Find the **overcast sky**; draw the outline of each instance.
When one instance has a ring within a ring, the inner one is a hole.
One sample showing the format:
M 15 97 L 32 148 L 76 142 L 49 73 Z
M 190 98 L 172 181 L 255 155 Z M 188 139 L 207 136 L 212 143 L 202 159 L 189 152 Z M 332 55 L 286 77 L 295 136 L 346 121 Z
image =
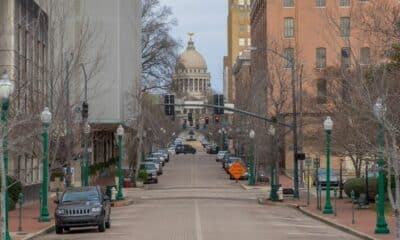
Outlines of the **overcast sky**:
M 174 15 L 178 21 L 178 26 L 174 29 L 173 34 L 182 41 L 183 48 L 182 51 L 186 48 L 188 38 L 187 33 L 191 31 L 195 33 L 194 39 L 196 48 L 204 57 L 207 63 L 209 72 L 211 73 L 211 80 L 212 88 L 222 93 L 223 87 L 222 77 L 223 61 L 223 56 L 226 55 L 227 49 L 226 30 L 227 20 L 227 0 L 160 0 L 162 4 L 166 5 L 171 7 Z

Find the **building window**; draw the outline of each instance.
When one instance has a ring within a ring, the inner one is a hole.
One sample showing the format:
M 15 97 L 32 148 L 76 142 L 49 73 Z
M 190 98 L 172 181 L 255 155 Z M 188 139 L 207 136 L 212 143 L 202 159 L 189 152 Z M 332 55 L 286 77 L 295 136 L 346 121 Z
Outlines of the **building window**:
M 340 4 L 339 2 L 340 6 L 341 7 L 345 7 L 350 6 L 350 0 L 340 0 Z
M 251 46 L 251 38 L 248 38 L 247 41 L 247 45 L 250 46 Z
M 284 50 L 284 54 L 286 61 L 285 68 L 291 68 L 292 66 L 293 61 L 294 63 L 294 48 L 285 48 Z
M 366 65 L 370 64 L 370 48 L 366 47 L 360 49 L 360 64 Z
M 284 18 L 284 37 L 286 38 L 290 38 L 294 37 L 294 19 L 291 17 L 288 17 Z
M 239 46 L 245 46 L 246 44 L 246 39 L 244 38 L 239 38 Z
M 247 25 L 247 32 L 250 33 L 251 31 L 251 26 L 249 25 Z
M 244 5 L 245 3 L 245 1 L 243 0 L 238 0 L 238 4 L 240 5 Z
M 326 48 L 317 48 L 316 51 L 316 68 L 321 69 L 321 68 L 325 68 L 326 66 Z
M 326 79 L 318 79 L 317 82 L 317 103 L 320 104 L 326 104 L 327 102 L 327 83 Z
M 351 63 L 351 53 L 350 48 L 346 47 L 344 48 L 342 48 L 341 53 L 341 67 L 345 69 L 345 68 L 349 68 Z
M 326 5 L 326 0 L 316 0 L 316 7 L 325 7 Z
M 283 6 L 286 7 L 294 7 L 294 0 L 283 0 Z
M 341 17 L 340 20 L 340 31 L 341 37 L 349 37 L 350 35 L 350 17 Z

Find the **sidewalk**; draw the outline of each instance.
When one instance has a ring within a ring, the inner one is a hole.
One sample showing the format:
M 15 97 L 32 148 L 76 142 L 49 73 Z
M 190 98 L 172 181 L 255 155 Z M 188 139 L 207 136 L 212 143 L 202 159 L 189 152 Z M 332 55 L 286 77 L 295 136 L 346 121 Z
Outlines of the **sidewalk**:
M 19 223 L 19 209 L 16 209 L 9 212 L 9 228 L 10 234 L 13 240 L 29 239 L 32 235 L 38 232 L 46 230 L 54 226 L 54 210 L 56 205 L 53 201 L 54 198 L 49 198 L 48 206 L 51 219 L 51 222 L 39 222 L 38 220 L 40 213 L 40 205 L 38 201 L 36 202 L 28 203 L 22 207 L 22 230 L 24 234 L 17 234 Z
M 377 216 L 375 211 L 368 209 L 358 209 L 356 204 L 354 209 L 355 223 L 352 225 L 352 204 L 349 198 L 344 193 L 343 199 L 337 199 L 336 204 L 337 212 L 337 216 L 324 214 L 323 215 L 322 211 L 317 209 L 317 198 L 310 194 L 310 203 L 307 207 L 307 192 L 302 190 L 300 195 L 300 200 L 295 200 L 291 198 L 285 198 L 283 203 L 295 205 L 299 208 L 299 210 L 310 216 L 329 223 L 342 230 L 346 231 L 351 230 L 354 232 L 358 232 L 366 236 L 364 239 L 370 239 L 391 240 L 395 239 L 395 220 L 394 216 L 385 216 L 391 234 L 374 234 Z M 293 180 L 286 176 L 280 175 L 280 184 L 284 187 L 293 187 Z M 332 196 L 331 204 L 334 209 L 335 207 L 335 201 Z M 325 201 L 323 197 L 322 202 L 322 208 L 323 208 Z M 371 205 L 375 203 L 370 203 Z

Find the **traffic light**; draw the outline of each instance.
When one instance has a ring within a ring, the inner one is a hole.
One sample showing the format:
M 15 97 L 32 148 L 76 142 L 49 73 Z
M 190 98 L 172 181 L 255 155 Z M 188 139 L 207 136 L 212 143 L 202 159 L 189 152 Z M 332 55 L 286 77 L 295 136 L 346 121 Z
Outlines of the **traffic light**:
M 209 117 L 207 115 L 205 118 L 205 124 L 208 125 L 209 123 Z
M 174 116 L 175 112 L 174 99 L 174 95 L 168 94 L 164 96 L 164 100 L 165 114 L 168 116 Z
M 214 105 L 218 106 L 222 106 L 220 107 L 214 107 L 214 114 L 221 115 L 219 114 L 224 114 L 224 108 L 223 110 L 224 102 L 224 95 L 216 94 L 212 97 L 214 97 Z
M 89 107 L 87 102 L 85 100 L 82 104 L 82 110 L 81 114 L 82 112 L 82 117 L 83 119 L 87 119 L 88 117 L 88 107 Z
M 214 117 L 214 121 L 215 123 L 219 123 L 220 119 L 218 115 L 217 115 L 215 116 Z

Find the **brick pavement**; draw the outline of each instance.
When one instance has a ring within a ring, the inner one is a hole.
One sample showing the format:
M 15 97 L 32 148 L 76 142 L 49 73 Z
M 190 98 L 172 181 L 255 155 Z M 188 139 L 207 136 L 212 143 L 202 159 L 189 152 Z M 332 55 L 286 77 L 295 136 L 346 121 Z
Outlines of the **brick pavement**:
M 19 209 L 16 209 L 9 212 L 9 229 L 11 236 L 13 240 L 20 240 L 30 236 L 34 233 L 38 232 L 51 226 L 54 224 L 54 210 L 56 205 L 53 201 L 53 199 L 49 199 L 49 209 L 51 220 L 51 222 L 40 222 L 38 221 L 40 210 L 40 204 L 38 201 L 26 204 L 22 209 L 22 229 L 25 234 L 21 235 L 17 234 L 19 223 Z
M 307 194 L 305 191 L 301 191 L 301 196 L 300 200 L 294 200 L 289 198 L 285 198 L 284 201 L 286 203 L 290 203 L 302 206 L 305 211 L 318 215 L 323 217 L 331 222 L 346 226 L 347 227 L 368 235 L 376 239 L 387 240 L 391 240 L 395 239 L 395 216 L 386 215 L 386 219 L 389 228 L 391 232 L 390 234 L 374 234 L 375 227 L 376 223 L 376 212 L 370 209 L 357 209 L 357 206 L 355 204 L 355 222 L 356 223 L 352 224 L 352 204 L 349 198 L 344 194 L 343 199 L 338 199 L 336 202 L 337 216 L 324 214 L 323 215 L 322 211 L 317 209 L 317 198 L 311 195 L 310 201 L 310 205 L 307 207 Z M 293 187 L 293 180 L 286 176 L 282 175 L 280 177 L 280 184 L 282 184 L 282 187 Z M 335 207 L 335 202 L 332 197 L 332 207 Z M 325 202 L 323 197 L 322 204 L 322 209 Z

